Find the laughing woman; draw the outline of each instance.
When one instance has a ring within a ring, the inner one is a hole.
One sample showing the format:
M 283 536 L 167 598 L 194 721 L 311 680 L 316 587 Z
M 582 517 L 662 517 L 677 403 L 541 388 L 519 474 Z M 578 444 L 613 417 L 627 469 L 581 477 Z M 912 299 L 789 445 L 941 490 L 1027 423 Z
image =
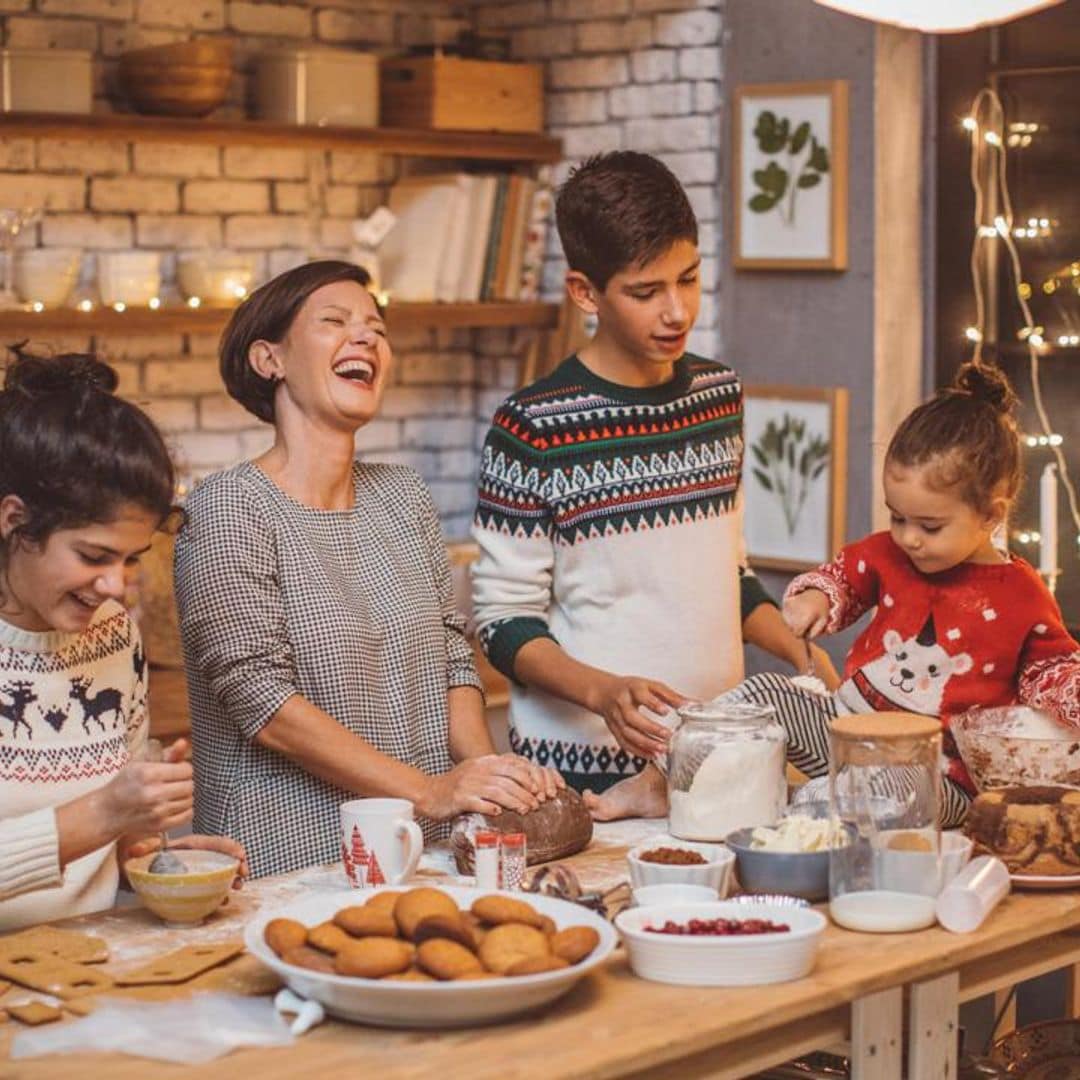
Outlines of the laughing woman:
M 261 457 L 209 478 L 194 489 L 177 545 L 176 582 L 191 699 L 197 829 L 234 836 L 246 844 L 253 876 L 278 873 L 339 858 L 338 804 L 357 795 L 393 795 L 413 801 L 429 840 L 445 832 L 439 824 L 467 810 L 529 809 L 556 789 L 556 775 L 512 755 L 495 755 L 485 722 L 480 685 L 453 601 L 450 573 L 435 508 L 421 479 L 407 467 L 354 461 L 355 433 L 376 415 L 393 366 L 386 328 L 360 267 L 323 260 L 298 267 L 265 284 L 238 308 L 221 340 L 221 371 L 230 396 L 275 429 L 274 445 Z

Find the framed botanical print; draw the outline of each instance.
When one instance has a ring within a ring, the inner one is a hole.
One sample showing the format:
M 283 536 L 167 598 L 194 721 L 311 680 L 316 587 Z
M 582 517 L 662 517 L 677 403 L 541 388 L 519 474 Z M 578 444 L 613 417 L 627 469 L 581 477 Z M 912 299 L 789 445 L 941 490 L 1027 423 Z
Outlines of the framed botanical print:
M 847 389 L 785 386 L 745 386 L 744 391 L 744 533 L 750 563 L 757 568 L 798 572 L 815 567 L 831 558 L 843 544 L 846 500 L 848 394 Z
M 848 85 L 844 80 L 818 82 L 744 85 L 736 88 L 733 119 L 734 267 L 741 270 L 842 270 L 847 269 Z

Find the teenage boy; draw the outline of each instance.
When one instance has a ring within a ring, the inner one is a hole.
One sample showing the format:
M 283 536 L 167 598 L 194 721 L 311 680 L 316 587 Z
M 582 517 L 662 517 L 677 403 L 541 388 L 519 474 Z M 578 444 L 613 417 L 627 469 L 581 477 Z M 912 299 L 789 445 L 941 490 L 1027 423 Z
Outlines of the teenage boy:
M 509 397 L 497 412 L 485 443 L 473 535 L 481 550 L 473 569 L 474 608 L 482 647 L 493 664 L 511 679 L 510 746 L 532 761 L 558 769 L 600 818 L 667 813 L 664 777 L 647 763 L 666 751 L 673 708 L 689 698 L 707 701 L 742 681 L 744 637 L 803 671 L 807 646 L 793 636 L 744 559 L 741 522 L 742 390 L 732 369 L 684 351 L 701 303 L 697 221 L 681 184 L 659 159 L 624 150 L 590 158 L 573 171 L 556 198 L 556 223 L 569 268 L 565 279 L 571 300 L 598 324 L 591 342 L 546 377 Z M 830 671 L 824 654 L 817 651 L 816 669 Z

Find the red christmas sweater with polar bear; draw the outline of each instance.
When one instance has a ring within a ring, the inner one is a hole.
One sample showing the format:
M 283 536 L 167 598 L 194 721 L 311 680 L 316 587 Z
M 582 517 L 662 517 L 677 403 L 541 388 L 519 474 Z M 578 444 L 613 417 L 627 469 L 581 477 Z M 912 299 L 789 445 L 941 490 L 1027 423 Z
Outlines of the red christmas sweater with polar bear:
M 1035 570 L 1016 555 L 999 564 L 964 563 L 938 574 L 921 574 L 886 531 L 846 546 L 832 562 L 797 577 L 787 589 L 787 596 L 817 588 L 829 598 L 830 612 L 826 633 L 836 633 L 876 606 L 872 621 L 855 642 L 846 659 L 844 680 L 836 693 L 844 707 L 855 712 L 899 710 L 946 718 L 973 708 L 1021 703 L 1043 710 L 1065 724 L 1080 728 L 1080 645 L 1066 631 L 1058 605 Z M 962 770 L 950 768 L 949 773 L 967 786 Z

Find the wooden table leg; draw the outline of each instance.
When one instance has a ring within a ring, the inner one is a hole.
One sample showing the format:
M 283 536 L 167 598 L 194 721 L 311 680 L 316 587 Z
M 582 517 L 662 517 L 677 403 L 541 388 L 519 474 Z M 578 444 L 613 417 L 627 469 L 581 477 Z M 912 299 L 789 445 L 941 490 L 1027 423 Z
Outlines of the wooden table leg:
M 1017 1001 L 1014 991 L 1016 987 L 1006 987 L 995 992 L 993 996 L 994 1017 L 997 1022 L 994 1030 L 991 1034 L 991 1039 L 994 1040 L 1003 1035 L 1016 1029 L 1017 1017 Z
M 903 988 L 897 987 L 856 999 L 852 1004 L 852 1029 L 851 1050 L 852 1080 L 901 1080 Z
M 934 979 L 911 985 L 908 1026 L 908 1074 L 921 1080 L 950 1080 L 956 1076 L 958 1055 L 958 1007 L 959 973 L 953 972 Z
M 1075 1018 L 1080 1017 L 1080 965 L 1073 965 L 1066 969 L 1065 1013 L 1067 1017 Z

